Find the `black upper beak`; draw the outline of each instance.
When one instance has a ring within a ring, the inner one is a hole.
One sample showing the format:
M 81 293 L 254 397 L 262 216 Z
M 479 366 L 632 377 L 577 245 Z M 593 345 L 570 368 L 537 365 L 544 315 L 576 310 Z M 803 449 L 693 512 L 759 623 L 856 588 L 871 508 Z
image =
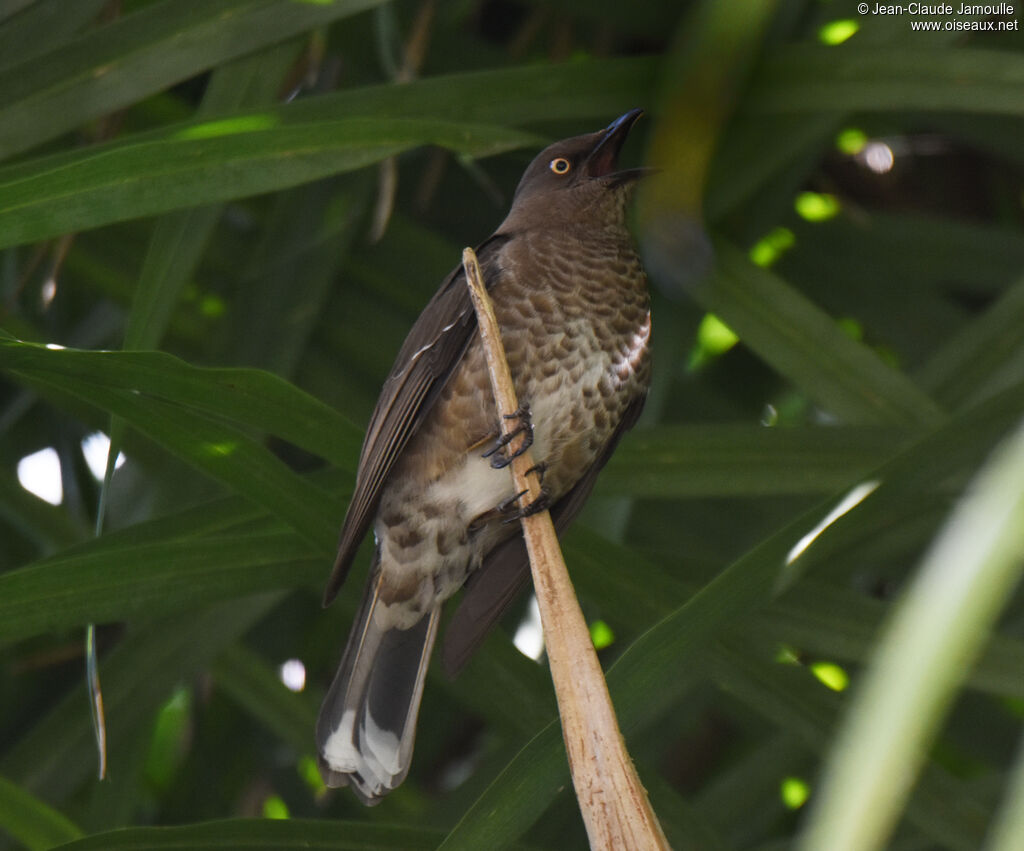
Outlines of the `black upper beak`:
M 636 121 L 643 113 L 642 109 L 637 108 L 629 111 L 612 122 L 600 135 L 597 143 L 585 161 L 585 173 L 590 177 L 602 177 L 616 172 L 618 156 L 632 127 Z

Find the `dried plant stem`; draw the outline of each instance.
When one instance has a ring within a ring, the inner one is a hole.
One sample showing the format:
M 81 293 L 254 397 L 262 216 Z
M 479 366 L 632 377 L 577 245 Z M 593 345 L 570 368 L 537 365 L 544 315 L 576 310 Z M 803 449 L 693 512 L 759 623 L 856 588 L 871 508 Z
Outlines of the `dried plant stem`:
M 629 756 L 616 719 L 602 671 L 572 585 L 548 511 L 522 518 L 523 532 L 529 557 L 572 778 L 592 849 L 669 849 L 667 842 Z M 469 247 L 463 252 L 463 264 L 477 317 L 498 413 L 510 413 L 519 407 L 492 306 L 484 286 L 475 254 Z M 512 460 L 511 469 L 516 491 L 526 491 L 522 505 L 540 497 L 538 477 L 526 473 L 535 464 L 528 450 Z

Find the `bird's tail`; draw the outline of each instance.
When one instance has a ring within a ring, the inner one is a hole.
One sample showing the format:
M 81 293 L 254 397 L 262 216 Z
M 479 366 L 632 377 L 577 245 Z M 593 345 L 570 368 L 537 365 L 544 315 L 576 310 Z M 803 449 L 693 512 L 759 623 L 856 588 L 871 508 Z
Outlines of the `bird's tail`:
M 416 723 L 426 673 L 439 621 L 440 607 L 436 607 L 409 629 L 381 626 L 384 605 L 379 603 L 379 577 L 372 580 L 354 624 L 339 668 L 321 708 L 316 729 L 320 768 L 326 784 L 333 787 L 350 785 L 364 804 L 374 805 L 402 782 L 409 770 L 415 737 Z

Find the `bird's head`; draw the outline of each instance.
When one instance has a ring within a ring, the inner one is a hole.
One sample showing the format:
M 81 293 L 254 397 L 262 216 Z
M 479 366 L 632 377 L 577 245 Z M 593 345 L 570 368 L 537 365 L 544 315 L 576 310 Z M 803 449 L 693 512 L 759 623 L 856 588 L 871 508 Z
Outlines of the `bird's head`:
M 618 156 L 633 125 L 642 113 L 642 109 L 633 109 L 618 118 L 602 131 L 561 140 L 547 147 L 531 162 L 520 181 L 513 198 L 512 206 L 501 231 L 519 230 L 527 222 L 534 226 L 557 222 L 567 225 L 572 224 L 577 217 L 593 217 L 596 207 L 602 214 L 618 218 L 624 217 L 625 202 L 635 181 L 651 171 L 643 168 L 618 170 Z

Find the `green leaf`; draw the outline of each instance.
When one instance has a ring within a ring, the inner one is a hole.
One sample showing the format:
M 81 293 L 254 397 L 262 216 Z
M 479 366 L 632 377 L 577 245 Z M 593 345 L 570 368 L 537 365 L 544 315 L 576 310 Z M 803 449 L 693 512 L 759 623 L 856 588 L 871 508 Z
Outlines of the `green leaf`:
M 0 26 L 0 69 L 20 63 L 54 49 L 56 45 L 63 43 L 84 26 L 95 19 L 103 7 L 105 0 L 78 0 L 70 4 L 60 0 L 28 0 L 28 7 L 18 17 Z
M 284 122 L 336 119 L 346 115 L 386 118 L 397 115 L 512 126 L 541 121 L 597 120 L 606 122 L 628 109 L 643 105 L 655 84 L 660 62 L 651 56 L 600 58 L 587 58 L 561 63 L 542 62 L 489 70 L 442 74 L 406 83 L 367 86 L 306 99 L 279 108 L 278 113 Z
M 279 194 L 242 276 L 248 302 L 245 314 L 246 329 L 227 354 L 230 359 L 256 366 L 287 377 L 295 372 L 332 297 L 340 269 L 350 258 L 352 249 L 360 240 L 365 211 L 369 206 L 373 184 L 368 173 L 303 185 Z M 351 347 L 369 349 L 376 345 L 375 329 L 367 329 L 366 340 L 345 334 L 346 341 Z M 356 372 L 343 356 L 347 372 Z M 311 230 L 310 221 L 322 223 Z
M 766 427 L 725 424 L 712 426 L 680 425 L 642 429 L 626 438 L 602 472 L 600 481 L 602 492 L 652 498 L 672 498 L 706 496 L 831 493 L 894 454 L 910 438 L 910 431 L 881 427 Z
M 266 508 L 287 522 L 308 541 L 327 554 L 334 549 L 336 535 L 336 512 L 332 507 L 332 496 L 292 471 L 269 450 L 237 429 L 221 424 L 162 400 L 144 397 L 132 391 L 93 385 L 88 392 L 36 377 L 40 386 L 52 385 L 118 416 L 192 466 L 214 479 L 224 483 L 256 504 Z
M 289 0 L 162 0 L 83 34 L 68 43 L 58 45 L 47 55 L 33 57 L 0 73 L 0 158 L 5 158 L 205 70 L 217 64 L 379 4 L 380 0 L 332 0 L 326 3 Z
M 440 834 L 436 831 L 424 828 L 371 824 L 365 822 L 318 820 L 231 819 L 198 824 L 168 827 L 129 828 L 98 834 L 60 847 L 64 851 L 186 851 L 265 849 L 307 849 L 333 851 L 410 851 L 434 849 Z
M 705 308 L 718 316 L 738 334 L 742 341 L 826 409 L 846 422 L 914 426 L 935 424 L 944 417 L 938 406 L 898 370 L 885 364 L 874 352 L 844 334 L 835 321 L 777 276 L 752 264 L 737 248 L 720 239 L 716 243 L 718 270 L 712 281 L 696 287 L 694 294 Z
M 798 183 L 805 177 L 819 157 L 822 148 L 835 134 L 839 127 L 839 116 L 833 113 L 813 114 L 805 115 L 737 115 L 725 130 L 711 163 L 704 209 L 708 222 L 717 225 L 728 213 L 738 209 L 756 193 L 768 189 L 777 206 L 779 196 L 784 196 L 790 187 L 788 182 L 781 189 L 777 183 L 779 175 L 799 174 Z
M 244 425 L 250 430 L 272 434 L 353 472 L 363 437 L 359 429 L 333 409 L 275 375 L 253 369 L 195 367 L 163 352 L 103 352 L 56 348 L 0 339 L 0 369 L 46 380 L 70 392 L 88 386 L 87 399 L 93 388 L 110 396 L 127 393 L 192 410 L 213 418 Z
M 0 626 L 0 642 L 6 643 L 46 631 L 61 631 L 97 620 L 150 620 L 181 611 L 183 607 L 272 589 L 291 588 L 304 585 L 319 586 L 325 576 L 330 560 L 240 496 L 232 496 L 92 538 L 27 566 L 0 574 L 4 619 Z M 314 477 L 321 486 L 340 489 L 337 473 Z
M 281 126 L 272 112 L 218 122 L 210 122 L 177 132 L 170 138 L 98 146 L 73 156 L 58 155 L 0 169 L 0 248 L 99 225 L 281 189 L 333 174 L 358 169 L 417 146 L 435 144 L 477 157 L 536 143 L 536 138 L 521 132 L 493 127 L 431 120 L 351 118 Z
M 96 623 L 123 620 L 150 620 L 190 607 L 257 592 L 316 582 L 323 577 L 326 555 L 312 553 L 308 544 L 291 532 L 268 532 L 214 537 L 206 541 L 189 538 L 135 545 L 108 542 L 101 537 L 67 554 L 61 554 L 0 575 L 0 642 Z
M 796 584 L 764 611 L 754 615 L 746 631 L 759 637 L 763 645 L 786 643 L 813 657 L 862 662 L 869 660 L 881 624 L 890 612 L 891 605 L 837 585 L 809 578 Z M 984 692 L 1024 700 L 1024 679 L 1019 676 L 1024 667 L 1024 642 L 1007 636 L 993 635 L 965 680 L 965 686 Z
M 750 842 L 749 836 L 758 836 L 758 828 L 775 826 L 779 817 L 779 782 L 784 773 L 805 770 L 809 761 L 804 748 L 792 732 L 785 732 L 762 739 L 755 748 L 751 749 L 713 778 L 695 797 L 701 812 L 707 814 L 712 823 L 721 826 L 724 833 L 733 839 L 733 847 L 742 847 Z M 740 821 L 734 818 L 737 810 L 749 815 Z
M 6 778 L 0 776 L 0 828 L 31 851 L 43 851 L 82 837 L 82 831 L 63 815 Z
M 1024 843 L 1024 757 L 1019 752 L 1006 789 L 1003 802 L 996 818 L 991 826 L 985 851 L 1013 851 Z
M 881 847 L 889 835 L 944 713 L 1024 568 L 1024 426 L 996 450 L 933 545 L 884 632 L 865 679 L 858 690 L 847 721 L 834 744 L 822 790 L 802 838 L 801 848 L 870 849 Z
M 237 644 L 220 656 L 212 670 L 213 678 L 222 689 L 277 736 L 302 754 L 313 749 L 312 732 L 316 722 L 316 707 L 311 705 L 308 694 L 296 694 L 286 688 L 277 674 L 262 657 Z
M 161 218 L 156 224 L 148 246 L 133 297 L 131 310 L 126 324 L 124 349 L 149 349 L 157 346 L 183 288 L 193 274 L 212 231 L 222 212 L 222 206 L 215 205 L 181 211 Z M 294 62 L 297 49 L 294 44 L 287 44 L 237 61 L 217 69 L 212 75 L 198 112 L 200 118 L 217 111 L 246 106 L 259 106 L 273 102 L 289 65 Z
M 157 710 L 182 680 L 196 673 L 260 619 L 281 599 L 279 593 L 264 594 L 196 610 L 182 612 L 153 624 L 131 630 L 119 644 L 102 658 L 100 672 L 104 687 L 104 703 L 110 732 L 108 744 L 114 754 L 153 724 Z M 95 777 L 95 746 L 84 679 L 41 718 L 0 757 L 0 771 L 23 787 L 53 799 L 65 799 L 88 778 Z M 111 777 L 110 783 L 137 783 L 135 777 Z
M 948 111 L 1024 115 L 1024 104 L 1018 94 L 1024 84 L 1024 57 L 1011 51 L 976 48 L 938 49 L 904 45 L 897 50 L 887 47 L 858 47 L 853 44 L 830 48 L 805 45 L 790 46 L 768 59 L 744 103 L 745 110 L 764 113 L 792 113 L 812 111 Z
M 840 710 L 838 695 L 816 681 L 806 669 L 778 664 L 764 659 L 764 649 L 741 642 L 727 640 L 710 650 L 712 675 L 722 688 L 745 703 L 750 709 L 775 723 L 779 728 L 795 735 L 815 752 L 827 752 Z M 934 763 L 928 763 L 925 768 L 918 791 L 908 808 L 908 819 L 925 835 L 947 848 L 972 851 L 978 846 L 988 814 L 986 805 L 962 782 Z
M 52 551 L 81 540 L 86 533 L 85 527 L 77 523 L 58 507 L 53 506 L 25 490 L 14 475 L 0 473 L 0 515 L 26 535 L 36 540 L 44 551 Z
M 1024 321 L 1024 280 L 1019 280 L 982 314 L 976 318 L 934 352 L 919 374 L 923 386 L 935 388 L 936 398 L 951 405 L 961 405 L 975 399 L 995 382 L 1006 383 L 1014 378 L 1021 365 L 1024 348 L 1019 331 Z
M 249 370 L 205 371 L 189 367 L 162 353 L 94 353 L 72 350 L 52 350 L 42 346 L 0 340 L 0 353 L 4 367 L 44 386 L 51 386 L 115 414 L 198 469 L 282 517 L 325 552 L 333 550 L 337 521 L 332 496 L 292 472 L 266 448 L 239 430 L 210 417 L 227 417 L 252 423 L 258 419 L 272 431 L 312 451 L 353 458 L 356 437 L 353 429 L 332 411 L 274 376 Z M 348 432 L 354 440 L 342 451 L 337 440 Z
M 754 66 L 755 45 L 760 44 L 777 5 L 773 0 L 747 2 L 702 2 L 694 3 L 680 23 L 675 46 L 666 63 L 665 82 L 658 106 L 661 114 L 649 155 L 652 164 L 660 169 L 658 180 L 645 188 L 639 213 L 641 223 L 666 216 L 686 215 L 694 219 L 699 218 L 709 164 L 723 126 L 732 114 Z

